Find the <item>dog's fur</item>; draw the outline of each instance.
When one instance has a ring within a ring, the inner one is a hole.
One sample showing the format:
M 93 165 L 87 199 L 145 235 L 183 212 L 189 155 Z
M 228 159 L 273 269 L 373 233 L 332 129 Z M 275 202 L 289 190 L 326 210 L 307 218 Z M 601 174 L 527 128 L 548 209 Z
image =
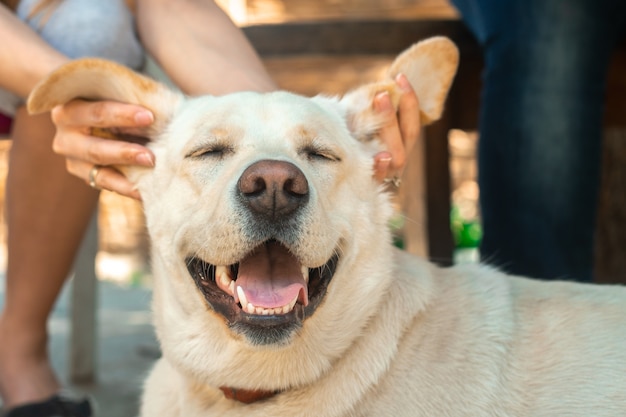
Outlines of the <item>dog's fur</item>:
M 341 99 L 322 97 L 307 98 L 284 92 L 261 94 L 246 92 L 220 97 L 187 98 L 113 63 L 96 60 L 74 61 L 55 72 L 34 91 L 29 101 L 30 112 L 42 112 L 75 98 L 119 100 L 144 105 L 156 114 L 156 123 L 146 132 L 157 161 L 155 169 L 120 167 L 141 191 L 153 246 L 154 320 L 163 354 L 146 382 L 141 414 L 146 417 L 271 416 L 626 416 L 626 291 L 620 288 L 534 280 L 509 276 L 484 266 L 464 266 L 442 269 L 393 248 L 386 222 L 392 210 L 386 190 L 372 179 L 372 156 L 381 146 L 374 134 L 380 123 L 371 107 L 375 92 L 388 90 L 397 104 L 398 91 L 391 79 L 398 71 L 406 74 L 419 96 L 424 123 L 438 119 L 459 58 L 455 47 L 446 39 L 436 37 L 413 46 L 393 64 L 389 80 L 360 88 Z M 308 300 L 298 291 L 298 303 L 292 313 L 260 316 L 243 312 L 228 295 L 210 283 L 212 271 L 203 261 L 217 266 L 239 263 L 241 275 L 245 259 L 280 252 L 281 263 L 269 268 L 275 273 L 287 264 L 308 267 L 312 277 Z M 277 392 L 272 396 L 247 404 L 224 394 L 233 390 Z M 326 289 L 313 289 L 314 275 L 322 265 L 321 274 L 335 273 Z M 216 292 L 228 306 L 213 304 Z M 261 194 L 274 190 L 268 201 Z M 264 180 L 268 190 L 257 187 Z

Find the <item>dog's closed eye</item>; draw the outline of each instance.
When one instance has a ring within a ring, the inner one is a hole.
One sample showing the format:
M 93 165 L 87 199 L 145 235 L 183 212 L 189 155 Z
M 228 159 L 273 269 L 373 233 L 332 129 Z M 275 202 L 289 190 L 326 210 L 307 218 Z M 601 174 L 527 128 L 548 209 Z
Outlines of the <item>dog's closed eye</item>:
M 214 143 L 210 144 L 204 144 L 198 147 L 194 148 L 191 152 L 187 153 L 185 157 L 194 159 L 211 157 L 212 158 L 221 158 L 227 154 L 234 152 L 234 148 L 230 144 L 222 143 Z
M 316 145 L 308 145 L 301 150 L 301 154 L 305 155 L 310 160 L 319 160 L 324 161 L 339 162 L 341 161 L 341 157 L 337 155 L 337 153 L 330 149 L 322 146 Z

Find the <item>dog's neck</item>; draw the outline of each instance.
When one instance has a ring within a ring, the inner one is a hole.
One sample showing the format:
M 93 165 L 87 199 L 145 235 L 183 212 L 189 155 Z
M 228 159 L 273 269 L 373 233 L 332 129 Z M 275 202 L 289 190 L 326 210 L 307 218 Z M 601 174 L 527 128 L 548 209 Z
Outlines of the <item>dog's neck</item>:
M 231 388 L 232 387 L 220 387 L 220 389 L 224 394 L 226 398 L 248 404 L 252 403 L 272 397 L 280 392 L 278 391 L 248 390 Z

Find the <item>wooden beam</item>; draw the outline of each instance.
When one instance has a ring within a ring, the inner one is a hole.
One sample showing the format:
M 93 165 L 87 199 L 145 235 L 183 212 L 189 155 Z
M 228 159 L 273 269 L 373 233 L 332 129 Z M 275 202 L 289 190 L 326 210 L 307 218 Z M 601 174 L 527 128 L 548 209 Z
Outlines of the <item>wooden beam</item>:
M 74 264 L 74 277 L 72 281 L 70 322 L 71 328 L 69 346 L 69 375 L 71 383 L 80 384 L 87 384 L 95 382 L 97 371 L 97 347 L 98 343 L 97 322 L 97 311 L 98 307 L 97 296 L 98 281 L 95 272 L 95 261 L 98 248 L 97 215 L 97 209 L 91 219 Z
M 295 22 L 247 26 L 242 29 L 259 54 L 264 57 L 287 55 L 319 54 L 323 55 L 380 54 L 395 54 L 419 40 L 438 35 L 446 36 L 456 42 L 462 50 L 466 51 L 470 48 L 475 50 L 479 48 L 472 35 L 462 22 L 456 19 L 436 20 L 404 20 L 382 19 L 380 20 L 360 20 L 308 22 Z

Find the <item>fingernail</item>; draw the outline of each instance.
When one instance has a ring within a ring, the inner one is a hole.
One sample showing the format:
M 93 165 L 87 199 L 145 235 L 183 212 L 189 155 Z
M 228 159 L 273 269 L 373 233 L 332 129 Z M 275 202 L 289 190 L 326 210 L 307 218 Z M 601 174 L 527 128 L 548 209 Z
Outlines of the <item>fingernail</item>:
M 137 112 L 134 117 L 135 122 L 138 124 L 142 125 L 146 125 L 151 124 L 154 120 L 153 114 L 150 111 L 144 110 Z
M 386 160 L 377 159 L 375 162 L 374 167 L 374 173 L 375 177 L 379 180 L 381 180 L 386 177 L 388 171 L 390 166 L 390 161 Z
M 382 163 L 388 165 L 392 160 L 392 155 L 388 152 L 384 151 L 379 153 L 375 156 L 375 158 L 379 163 Z
M 143 152 L 138 154 L 137 153 L 136 159 L 137 163 L 144 166 L 154 167 L 155 163 L 153 155 L 147 152 Z
M 401 73 L 399 73 L 396 77 L 396 82 L 400 88 L 404 91 L 411 91 L 412 87 L 410 83 L 405 75 Z
M 391 163 L 392 160 L 391 155 L 389 152 L 381 152 L 375 155 L 374 159 L 376 160 L 376 164 L 379 169 L 384 168 L 382 169 L 387 169 Z
M 382 91 L 384 92 L 377 93 L 375 97 L 375 101 L 377 104 L 377 110 L 380 111 L 390 110 L 393 109 L 393 108 L 389 94 L 387 91 Z

